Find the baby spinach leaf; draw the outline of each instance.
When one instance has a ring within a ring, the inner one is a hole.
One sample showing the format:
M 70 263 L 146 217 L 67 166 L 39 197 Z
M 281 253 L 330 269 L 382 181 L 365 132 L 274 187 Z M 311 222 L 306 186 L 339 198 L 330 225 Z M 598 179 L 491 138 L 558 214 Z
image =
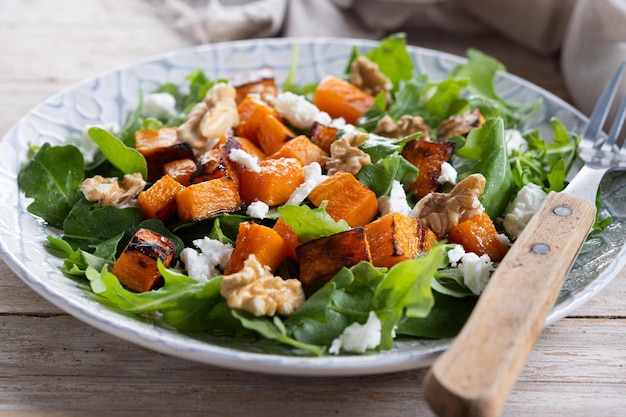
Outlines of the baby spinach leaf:
M 140 223 L 143 219 L 143 212 L 137 207 L 118 208 L 114 206 L 101 206 L 96 203 L 92 203 L 83 198 L 76 203 L 63 223 L 64 239 L 75 249 L 82 249 L 87 251 L 100 244 L 121 234 L 121 244 L 128 240 L 138 229 Z
M 504 133 L 504 124 L 502 118 L 488 119 L 480 128 L 472 130 L 468 136 L 465 144 L 462 148 L 455 151 L 457 156 L 473 161 L 472 165 L 458 177 L 464 178 L 471 174 L 480 173 L 486 177 L 485 189 L 480 199 L 488 215 L 493 219 L 500 217 L 506 209 L 516 190 L 508 157 Z
M 40 217 L 50 225 L 57 228 L 62 228 L 64 219 L 81 196 L 79 187 L 84 178 L 84 162 L 83 157 L 79 150 L 74 145 L 55 146 L 45 143 L 39 148 L 37 152 L 20 171 L 17 178 L 19 186 L 26 196 L 35 199 L 27 208 L 30 213 Z
M 416 180 L 418 175 L 418 171 L 417 167 L 398 154 L 394 154 L 382 159 L 361 169 L 357 175 L 357 179 L 373 191 L 379 197 L 390 193 L 394 180 L 401 182 L 406 188 Z
M 147 163 L 144 157 L 134 148 L 126 146 L 122 141 L 106 130 L 98 127 L 93 127 L 89 129 L 88 133 L 91 138 L 99 147 L 101 151 L 110 163 L 122 171 L 123 174 L 141 173 L 143 178 L 147 179 Z

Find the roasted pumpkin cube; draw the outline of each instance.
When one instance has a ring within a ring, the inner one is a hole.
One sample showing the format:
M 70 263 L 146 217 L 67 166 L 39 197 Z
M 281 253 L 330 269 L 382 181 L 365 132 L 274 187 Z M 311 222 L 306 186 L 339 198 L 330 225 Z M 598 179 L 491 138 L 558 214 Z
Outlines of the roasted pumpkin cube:
M 179 219 L 183 221 L 199 221 L 207 219 L 221 213 L 228 213 L 237 211 L 242 207 L 242 203 L 238 193 L 237 188 L 233 180 L 226 177 L 223 177 L 190 185 L 176 194 L 176 202 L 178 211 Z
M 198 161 L 196 170 L 190 176 L 190 182 L 193 184 L 217 178 L 226 177 L 232 179 L 237 186 L 239 182 L 239 174 L 243 167 L 238 163 L 232 160 L 229 155 L 232 150 L 237 149 L 242 149 L 240 142 L 233 137 L 229 137 L 225 142 L 202 154 Z
M 196 169 L 196 164 L 194 160 L 190 159 L 182 159 L 166 163 L 163 167 L 164 175 L 167 175 L 184 186 L 190 185 L 190 176 Z
M 294 138 L 297 135 L 280 120 L 278 116 L 269 115 L 258 123 L 257 138 L 260 148 L 266 155 L 270 155 L 278 151 L 283 145 L 287 141 Z
M 349 268 L 363 261 L 371 262 L 370 250 L 363 226 L 351 229 L 330 236 L 312 240 L 297 247 L 296 252 L 300 267 L 300 279 L 304 285 L 309 285 L 330 280 L 343 266 Z
M 380 267 L 390 267 L 404 260 L 413 259 L 421 253 L 429 251 L 436 240 L 435 234 L 429 229 L 421 225 L 419 220 L 401 214 L 396 212 L 391 212 L 364 226 L 366 235 L 370 249 L 373 265 Z
M 282 217 L 279 217 L 273 227 L 273 228 L 283 239 L 285 243 L 288 256 L 295 261 L 297 261 L 296 249 L 300 244 L 298 237 L 294 230 L 288 225 L 284 221 Z
M 249 169 L 242 170 L 240 174 L 239 192 L 242 200 L 246 203 L 249 204 L 255 201 L 261 201 L 270 206 L 275 206 L 286 202 L 298 186 L 304 182 L 304 171 L 301 162 L 294 158 L 281 158 L 277 159 L 267 159 L 258 163 L 260 167 L 259 173 Z
M 146 160 L 148 169 L 148 181 L 155 181 L 163 175 L 164 171 L 163 167 L 166 163 L 182 159 L 194 159 L 193 151 L 189 143 L 179 141 L 177 137 L 177 128 L 169 128 L 157 129 L 141 129 L 135 132 L 135 146 L 138 152 L 142 154 Z
M 115 263 L 112 269 L 112 273 L 117 277 L 121 284 L 133 291 L 140 292 L 148 291 L 161 285 L 163 279 L 158 269 L 157 262 L 160 259 L 165 267 L 169 266 L 177 250 L 176 244 L 169 238 L 153 231 L 146 229 L 139 229 L 131 239 Z
M 248 94 L 238 106 L 238 111 L 240 119 L 239 123 L 235 128 L 235 133 L 237 136 L 246 138 L 252 141 L 253 143 L 258 144 L 257 132 L 260 124 L 265 118 L 271 115 L 278 116 L 277 111 L 262 101 Z
M 366 186 L 357 180 L 355 176 L 347 172 L 340 171 L 330 177 L 320 184 L 309 193 L 308 197 L 311 202 L 318 207 L 325 201 L 327 201 L 326 210 L 331 217 L 337 221 L 341 219 L 345 220 L 351 227 L 363 226 L 371 221 L 378 213 L 378 201 L 375 193 Z
M 406 144 L 401 153 L 402 156 L 418 168 L 418 177 L 414 183 L 407 187 L 407 192 L 415 192 L 413 197 L 416 201 L 420 199 L 430 192 L 436 191 L 440 184 L 439 179 L 441 175 L 441 167 L 443 163 L 449 161 L 454 151 L 454 143 L 450 142 L 436 142 L 424 140 L 413 140 Z
M 137 206 L 143 211 L 145 218 L 156 218 L 166 222 L 172 218 L 176 213 L 176 195 L 185 187 L 169 176 L 164 175 L 150 187 L 139 194 L 137 198 Z
M 501 261 L 508 251 L 508 246 L 498 238 L 498 233 L 493 222 L 487 213 L 483 212 L 461 222 L 456 226 L 451 229 L 448 235 L 448 242 L 453 243 L 461 244 L 464 248 L 466 252 L 473 252 L 480 256 L 487 254 L 493 262 L 497 262 Z
M 231 274 L 237 272 L 243 268 L 245 262 L 250 255 L 254 254 L 258 262 L 270 268 L 270 272 L 274 272 L 285 259 L 287 255 L 287 248 L 283 239 L 278 232 L 269 227 L 252 222 L 241 222 L 239 226 L 234 250 L 224 272 L 226 274 Z
M 478 108 L 474 110 L 465 112 L 457 116 L 449 118 L 440 124 L 437 130 L 437 141 L 444 141 L 454 135 L 459 135 L 466 138 L 470 131 L 481 126 L 485 121 L 485 120 Z
M 249 94 L 257 94 L 262 97 L 265 95 L 276 96 L 278 92 L 273 69 L 269 67 L 265 67 L 257 70 L 244 73 L 241 73 L 229 78 L 229 84 L 235 88 L 236 92 L 236 101 L 239 105 Z
M 310 129 L 310 133 L 311 141 L 317 145 L 328 154 L 330 153 L 330 149 L 331 145 L 335 140 L 339 129 L 335 127 L 325 125 L 318 122 L 314 122 Z
M 305 135 L 300 135 L 284 143 L 280 149 L 269 157 L 273 159 L 284 157 L 287 158 L 294 158 L 299 160 L 304 165 L 308 165 L 313 162 L 316 162 L 323 166 L 323 160 L 328 154 L 315 144 Z
M 315 90 L 313 102 L 321 111 L 326 111 L 332 118 L 344 118 L 347 123 L 355 125 L 358 123 L 358 119 L 364 115 L 366 111 L 370 109 L 374 103 L 375 99 L 373 96 L 360 89 L 354 85 L 336 76 L 326 76 L 318 85 Z
M 242 149 L 249 154 L 255 157 L 260 161 L 266 159 L 266 154 L 252 141 L 246 138 L 242 137 L 234 137 L 240 144 Z

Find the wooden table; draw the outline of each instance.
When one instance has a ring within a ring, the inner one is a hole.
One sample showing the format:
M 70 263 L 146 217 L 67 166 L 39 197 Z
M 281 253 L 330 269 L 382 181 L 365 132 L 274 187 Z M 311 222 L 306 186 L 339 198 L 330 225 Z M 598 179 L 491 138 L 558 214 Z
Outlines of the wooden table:
M 335 378 L 301 378 L 256 374 L 203 365 L 149 351 L 101 332 L 62 312 L 30 289 L 0 261 L 0 415 L 142 415 L 317 416 L 321 415 L 400 416 L 431 416 L 421 388 L 425 369 L 374 376 Z M 3 0 L 0 21 L 0 129 L 1 135 L 34 105 L 67 86 L 115 66 L 157 53 L 191 45 L 189 41 L 167 27 L 156 15 L 150 5 L 139 0 L 55 0 Z M 503 416 L 622 416 L 626 407 L 626 273 L 622 272 L 606 289 L 579 310 L 544 331 L 505 408 Z M 502 60 L 511 71 L 567 98 L 555 58 L 539 57 L 495 35 L 463 36 L 411 33 L 410 40 L 415 44 L 463 54 L 467 47 L 476 47 Z

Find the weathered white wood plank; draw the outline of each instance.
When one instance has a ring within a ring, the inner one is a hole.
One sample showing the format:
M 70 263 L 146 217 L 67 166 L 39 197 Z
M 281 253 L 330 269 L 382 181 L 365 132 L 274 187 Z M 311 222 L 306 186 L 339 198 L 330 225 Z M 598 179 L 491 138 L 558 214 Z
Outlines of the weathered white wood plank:
M 212 414 L 238 416 L 268 416 L 285 415 L 316 416 L 329 414 L 374 416 L 385 415 L 401 416 L 432 415 L 425 405 L 420 388 L 425 372 L 421 370 L 365 377 L 331 378 L 302 378 L 256 374 L 212 367 L 154 353 L 98 331 L 70 317 L 42 318 L 12 316 L 1 318 L 0 329 L 3 339 L 0 349 L 0 413 L 66 414 L 169 415 L 176 413 L 188 415 Z M 623 349 L 623 333 L 626 328 L 626 320 L 577 320 L 575 326 L 568 319 L 545 330 L 503 412 L 503 416 L 529 415 L 562 416 L 617 415 L 626 405 L 626 383 L 622 374 L 626 363 L 626 353 Z

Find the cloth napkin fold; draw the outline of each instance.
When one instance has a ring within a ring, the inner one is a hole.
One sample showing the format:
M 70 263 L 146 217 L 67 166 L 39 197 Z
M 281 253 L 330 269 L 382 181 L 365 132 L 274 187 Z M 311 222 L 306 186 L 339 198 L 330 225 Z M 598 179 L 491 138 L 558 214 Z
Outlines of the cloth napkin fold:
M 621 0 L 354 0 L 151 0 L 166 20 L 197 43 L 277 36 L 327 36 L 377 39 L 393 31 L 414 28 L 460 33 L 474 33 L 494 30 L 539 54 L 559 54 L 562 73 L 573 102 L 586 114 L 590 112 L 603 87 L 621 61 L 626 60 L 626 1 Z M 626 95 L 626 86 L 621 92 Z

